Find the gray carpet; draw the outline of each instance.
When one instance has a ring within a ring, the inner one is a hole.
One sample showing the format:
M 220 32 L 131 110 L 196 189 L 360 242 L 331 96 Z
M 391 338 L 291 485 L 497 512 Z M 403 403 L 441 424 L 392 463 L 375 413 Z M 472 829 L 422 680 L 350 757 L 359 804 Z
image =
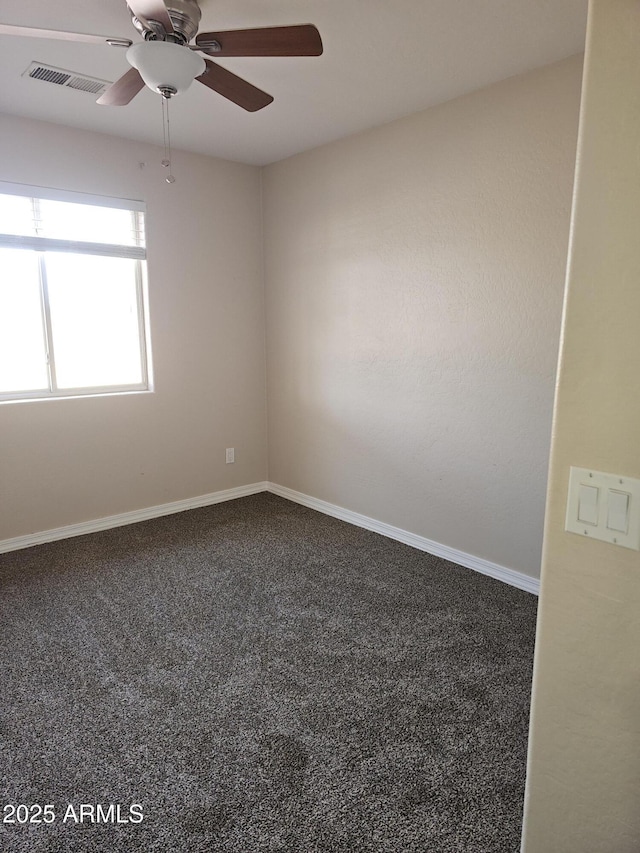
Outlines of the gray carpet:
M 493 580 L 266 493 L 219 505 L 0 556 L 0 784 L 2 804 L 53 804 L 54 822 L 0 824 L 0 849 L 5 853 L 78 851 L 287 852 L 514 853 L 519 847 L 536 598 Z M 137 815 L 131 804 L 142 806 L 143 822 L 122 822 Z M 109 805 L 121 805 L 119 823 Z

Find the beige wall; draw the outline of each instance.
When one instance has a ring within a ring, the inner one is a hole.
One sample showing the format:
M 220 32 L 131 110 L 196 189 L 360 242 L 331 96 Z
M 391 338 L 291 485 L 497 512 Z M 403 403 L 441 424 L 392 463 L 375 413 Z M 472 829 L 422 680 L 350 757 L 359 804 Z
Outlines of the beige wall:
M 260 200 L 260 173 L 257 168 L 176 152 L 174 158 L 175 185 L 165 184 L 161 148 L 2 115 L 0 139 L 0 179 L 143 200 L 147 203 L 147 221 L 151 333 L 156 385 L 154 394 L 0 405 L 0 540 L 264 480 L 266 476 L 264 342 Z M 236 464 L 225 465 L 225 450 L 229 445 L 236 448 Z
M 571 464 L 640 478 L 640 157 L 640 6 L 636 0 L 591 0 L 577 179 L 561 364 L 557 393 L 545 536 L 541 603 L 536 655 L 524 841 L 525 853 L 636 853 L 640 848 L 640 553 L 567 533 L 563 531 L 569 471 Z
M 552 404 L 568 237 L 581 79 L 580 56 L 491 87 L 374 130 L 283 161 L 264 169 L 265 274 L 267 301 L 269 480 L 536 577 L 539 569 Z
M 177 152 L 175 158 L 176 184 L 165 185 L 159 148 L 5 116 L 0 137 L 0 179 L 144 199 L 147 203 L 152 340 L 156 382 L 154 395 L 51 401 L 0 406 L 0 540 L 267 479 L 535 577 L 538 571 L 552 399 L 567 241 L 582 61 L 577 57 L 488 88 L 408 118 L 267 167 L 262 173 L 262 207 L 259 169 Z M 266 462 L 263 268 L 267 279 L 269 423 L 269 471 Z M 236 465 L 224 464 L 224 447 L 236 447 Z

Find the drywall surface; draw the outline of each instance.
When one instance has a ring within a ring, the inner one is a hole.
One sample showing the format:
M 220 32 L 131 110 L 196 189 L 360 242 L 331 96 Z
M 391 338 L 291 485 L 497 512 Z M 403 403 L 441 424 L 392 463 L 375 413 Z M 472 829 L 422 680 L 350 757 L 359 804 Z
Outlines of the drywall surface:
M 583 58 L 577 56 L 382 127 L 266 167 L 263 173 L 267 326 L 269 480 L 532 576 L 538 576 L 554 384 L 568 239 Z
M 147 203 L 147 239 L 150 319 L 155 391 L 150 394 L 0 404 L 0 540 L 264 480 L 266 474 L 263 292 L 259 169 L 175 151 L 173 159 L 174 185 L 166 184 L 160 148 L 97 134 L 2 115 L 0 139 L 0 180 L 141 200 Z M 225 447 L 235 447 L 236 463 L 225 465 Z
M 640 8 L 636 0 L 593 0 L 590 10 L 584 90 L 563 341 L 554 421 L 533 696 L 523 851 L 527 853 L 636 853 L 640 848 L 640 656 L 640 553 L 564 532 L 569 466 L 585 467 L 640 478 L 640 283 L 640 158 Z

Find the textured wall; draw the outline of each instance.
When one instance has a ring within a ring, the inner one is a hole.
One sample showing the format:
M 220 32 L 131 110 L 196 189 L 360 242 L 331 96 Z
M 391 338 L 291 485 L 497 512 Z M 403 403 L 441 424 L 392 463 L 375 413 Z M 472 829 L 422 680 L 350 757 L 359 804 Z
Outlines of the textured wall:
M 0 405 L 0 539 L 191 497 L 266 479 L 264 350 L 260 200 L 260 174 L 257 168 L 176 152 L 173 169 L 177 182 L 169 187 L 164 181 L 161 148 L 3 115 L 0 139 L 0 179 L 146 200 L 151 332 L 156 387 L 155 394 L 58 400 Z M 236 464 L 225 465 L 226 446 L 236 447 Z
M 538 575 L 552 403 L 566 258 L 581 79 L 580 56 L 488 88 L 408 118 L 267 167 L 263 173 L 266 270 L 270 480 L 531 575 Z
M 585 81 L 562 353 L 556 404 L 545 536 L 539 624 L 536 653 L 524 848 L 527 853 L 636 853 L 640 848 L 640 657 L 640 553 L 564 532 L 569 466 L 587 467 L 640 478 L 640 285 L 640 157 L 640 8 L 636 0 L 592 0 L 585 67 Z

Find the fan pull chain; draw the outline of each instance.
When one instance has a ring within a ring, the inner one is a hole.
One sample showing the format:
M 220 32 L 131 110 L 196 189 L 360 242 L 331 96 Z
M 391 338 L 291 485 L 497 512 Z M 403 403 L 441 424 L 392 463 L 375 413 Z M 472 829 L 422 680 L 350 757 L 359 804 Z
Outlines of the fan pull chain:
M 164 158 L 162 161 L 162 166 L 169 169 L 169 173 L 165 180 L 168 184 L 175 182 L 175 178 L 172 174 L 171 163 L 171 145 L 170 130 L 169 107 L 169 98 L 162 95 L 163 138 L 164 150 Z

